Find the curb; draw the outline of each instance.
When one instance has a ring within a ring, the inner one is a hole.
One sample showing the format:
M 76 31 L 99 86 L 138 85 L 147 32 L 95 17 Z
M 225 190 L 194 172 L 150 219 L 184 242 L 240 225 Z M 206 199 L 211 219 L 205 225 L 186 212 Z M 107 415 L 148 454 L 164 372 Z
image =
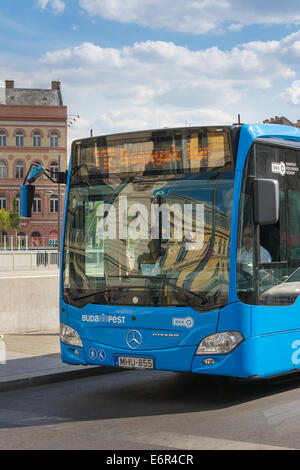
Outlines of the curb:
M 87 368 L 83 370 L 75 370 L 50 373 L 43 375 L 34 376 L 6 381 L 0 382 L 0 393 L 3 392 L 15 390 L 37 386 L 41 385 L 52 384 L 64 381 L 72 380 L 82 378 L 86 378 L 104 374 L 116 372 L 120 372 L 119 368 L 101 366 L 99 367 Z

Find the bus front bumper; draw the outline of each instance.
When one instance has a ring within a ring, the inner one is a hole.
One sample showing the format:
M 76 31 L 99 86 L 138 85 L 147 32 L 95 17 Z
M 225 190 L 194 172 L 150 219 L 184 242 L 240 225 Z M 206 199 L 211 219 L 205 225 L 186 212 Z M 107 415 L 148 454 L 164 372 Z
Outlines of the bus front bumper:
M 263 378 L 294 371 L 300 370 L 300 346 L 295 350 L 295 344 L 300 345 L 300 330 L 289 331 L 251 337 L 243 341 L 229 354 L 223 354 L 196 355 L 198 345 L 188 345 L 150 350 L 129 350 L 112 347 L 94 341 L 82 340 L 82 347 L 74 346 L 61 343 L 61 355 L 62 361 L 71 364 L 106 366 L 118 366 L 140 368 L 152 368 L 156 370 L 181 371 L 209 375 L 215 375 L 239 378 L 250 378 L 254 377 Z M 141 361 L 135 361 L 136 357 Z
M 63 344 L 61 341 L 61 357 L 63 362 L 71 364 L 101 366 L 141 369 L 190 372 L 200 374 L 239 377 L 247 378 L 253 375 L 253 371 L 245 370 L 243 357 L 248 353 L 245 349 L 246 342 L 243 343 L 230 354 L 224 355 L 207 355 L 195 356 L 197 346 L 183 346 L 165 349 L 141 351 L 142 352 L 124 350 L 110 347 L 96 342 L 87 341 L 83 340 L 83 347 L 79 347 Z

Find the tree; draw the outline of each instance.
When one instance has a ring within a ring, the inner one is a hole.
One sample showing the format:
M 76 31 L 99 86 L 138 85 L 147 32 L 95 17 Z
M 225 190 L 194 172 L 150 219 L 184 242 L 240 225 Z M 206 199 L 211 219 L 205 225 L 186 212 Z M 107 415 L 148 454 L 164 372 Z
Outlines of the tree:
M 0 213 L 0 231 L 6 230 L 10 228 L 10 213 L 4 209 L 2 210 L 1 208 Z M 0 240 L 2 244 L 2 235 L 0 239 Z
M 17 230 L 19 227 L 21 222 L 21 218 L 19 213 L 17 200 L 18 199 L 14 198 L 13 203 L 13 210 L 9 212 L 9 217 L 10 227 L 8 228 L 12 228 L 15 229 L 15 233 L 16 239 L 17 241 Z

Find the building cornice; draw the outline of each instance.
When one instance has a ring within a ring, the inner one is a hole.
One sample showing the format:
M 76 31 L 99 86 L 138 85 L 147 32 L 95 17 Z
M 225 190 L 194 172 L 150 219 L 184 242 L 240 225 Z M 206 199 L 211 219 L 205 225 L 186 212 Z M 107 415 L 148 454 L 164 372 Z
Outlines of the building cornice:
M 16 121 L 0 120 L 0 126 L 7 127 L 23 126 L 24 127 L 54 127 L 66 127 L 68 123 L 64 120 L 52 121 L 45 121 L 47 120 L 41 121 L 37 120 L 33 121 L 26 120 L 22 121 Z
M 66 147 L 25 147 L 8 146 L 4 147 L 0 147 L 0 153 L 40 153 L 40 154 L 52 152 L 50 153 L 61 153 L 66 152 Z
M 8 121 L 16 119 L 21 119 L 28 120 L 28 116 L 33 121 L 42 119 L 46 121 L 50 121 L 54 119 L 63 120 L 67 120 L 67 106 L 38 106 L 4 105 L 0 105 L 0 121 L 3 120 Z

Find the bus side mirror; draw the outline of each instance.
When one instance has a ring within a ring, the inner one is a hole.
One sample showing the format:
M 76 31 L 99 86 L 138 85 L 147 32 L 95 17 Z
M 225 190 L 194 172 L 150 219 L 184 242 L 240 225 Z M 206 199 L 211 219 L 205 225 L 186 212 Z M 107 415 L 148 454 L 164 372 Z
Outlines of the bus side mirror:
M 35 190 L 35 186 L 26 184 L 20 186 L 20 216 L 23 217 L 31 217 L 32 204 L 33 202 Z
M 279 219 L 279 204 L 280 200 L 279 195 L 279 184 L 277 180 L 269 179 L 255 179 L 253 183 L 254 209 L 254 224 L 268 225 L 277 223 Z
M 29 172 L 26 178 L 26 181 L 30 184 L 34 182 L 38 179 L 43 175 L 45 171 L 43 167 L 40 165 L 33 167 Z

